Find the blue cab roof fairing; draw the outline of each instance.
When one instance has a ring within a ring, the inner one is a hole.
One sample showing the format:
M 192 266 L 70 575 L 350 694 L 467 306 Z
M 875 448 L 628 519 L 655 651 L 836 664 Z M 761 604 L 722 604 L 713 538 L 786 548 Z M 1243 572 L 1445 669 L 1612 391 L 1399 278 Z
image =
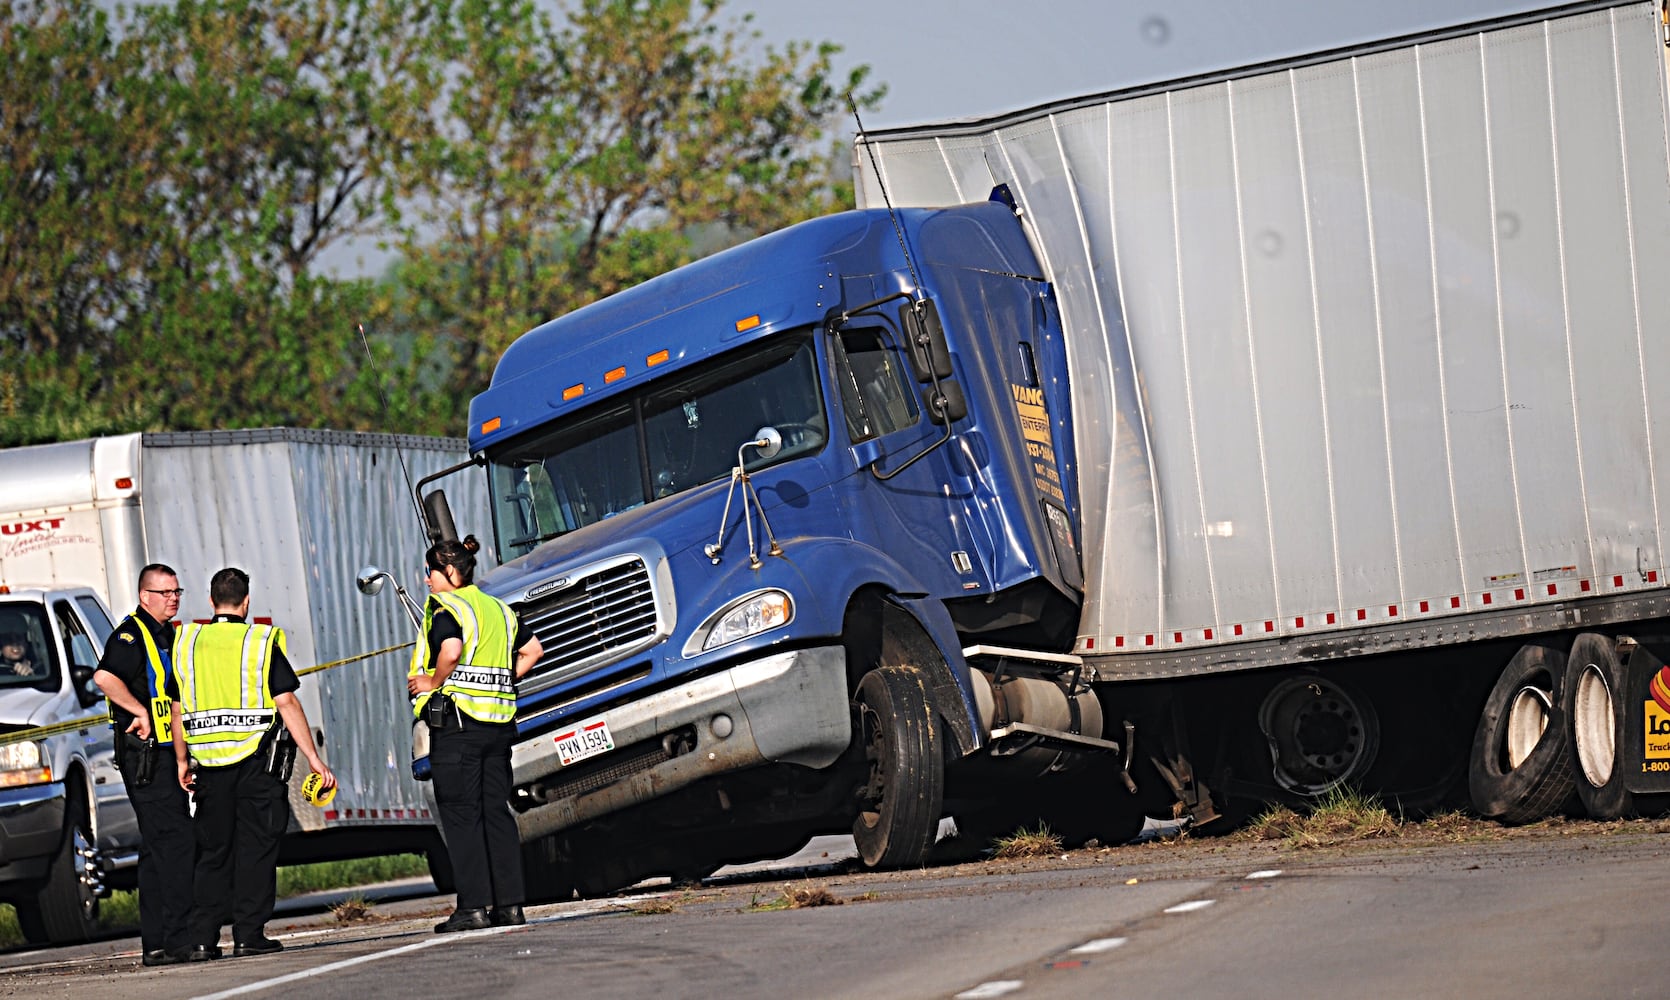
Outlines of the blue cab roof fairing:
M 541 325 L 519 337 L 500 359 L 489 388 L 471 400 L 469 446 L 474 453 L 563 413 L 579 409 L 654 377 L 703 361 L 754 340 L 821 321 L 832 307 L 858 305 L 841 302 L 842 277 L 905 270 L 892 220 L 886 210 L 860 210 L 810 220 L 755 239 L 664 274 Z M 990 202 L 944 209 L 907 209 L 896 214 L 923 259 L 959 257 L 939 239 L 917 246 L 917 235 L 931 218 L 953 215 L 975 219 L 1009 210 Z M 1031 264 L 1033 255 L 1016 228 L 1000 233 L 989 226 L 979 226 L 990 240 L 1008 244 L 998 253 Z M 738 332 L 737 322 L 757 315 L 759 325 Z M 646 359 L 665 350 L 666 360 L 652 367 Z M 584 386 L 578 397 L 564 400 L 565 389 Z M 625 373 L 606 383 L 605 374 L 623 367 Z M 500 421 L 490 433 L 481 432 L 485 421 Z

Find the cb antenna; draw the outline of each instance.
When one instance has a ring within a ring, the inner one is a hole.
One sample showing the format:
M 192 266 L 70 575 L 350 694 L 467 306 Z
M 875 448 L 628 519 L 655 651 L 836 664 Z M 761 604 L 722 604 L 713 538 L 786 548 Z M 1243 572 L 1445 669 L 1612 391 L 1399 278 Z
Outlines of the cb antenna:
M 921 283 L 900 222 L 886 188 L 885 180 L 872 145 L 866 134 L 855 100 L 849 91 L 847 100 L 858 131 L 857 140 L 863 147 L 868 156 L 897 238 L 912 282 L 913 291 L 920 293 Z
M 403 453 L 398 442 L 398 435 L 392 435 L 394 439 L 394 446 L 399 464 L 419 521 L 420 533 L 428 538 L 429 524 L 416 493 Z M 370 347 L 363 323 L 357 323 L 357 330 L 374 376 L 375 376 L 376 363 Z M 385 421 L 389 421 L 389 404 L 379 377 L 375 385 Z

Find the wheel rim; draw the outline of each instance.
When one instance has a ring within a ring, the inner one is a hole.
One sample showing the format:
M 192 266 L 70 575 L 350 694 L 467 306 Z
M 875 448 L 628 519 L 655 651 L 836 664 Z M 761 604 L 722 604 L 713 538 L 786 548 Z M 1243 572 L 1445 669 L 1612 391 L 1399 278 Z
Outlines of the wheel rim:
M 1307 795 L 1322 794 L 1346 782 L 1361 778 L 1377 757 L 1379 736 L 1377 716 L 1369 703 L 1359 700 L 1334 682 L 1320 677 L 1297 677 L 1281 682 L 1266 696 L 1259 712 L 1259 723 L 1270 745 L 1275 782 L 1288 790 Z
M 881 821 L 888 793 L 886 772 L 890 758 L 889 740 L 886 727 L 873 708 L 860 700 L 859 713 L 862 740 L 868 769 L 868 780 L 859 793 L 861 804 L 858 819 L 867 829 L 875 829 Z
M 1604 787 L 1611 778 L 1615 762 L 1614 723 L 1614 708 L 1611 691 L 1605 675 L 1595 663 L 1583 665 L 1574 694 L 1573 709 L 1573 738 L 1580 770 L 1590 785 L 1596 788 Z
M 1517 692 L 1509 703 L 1506 731 L 1506 750 L 1509 770 L 1517 769 L 1531 754 L 1547 728 L 1551 711 L 1550 693 L 1534 685 L 1526 685 Z

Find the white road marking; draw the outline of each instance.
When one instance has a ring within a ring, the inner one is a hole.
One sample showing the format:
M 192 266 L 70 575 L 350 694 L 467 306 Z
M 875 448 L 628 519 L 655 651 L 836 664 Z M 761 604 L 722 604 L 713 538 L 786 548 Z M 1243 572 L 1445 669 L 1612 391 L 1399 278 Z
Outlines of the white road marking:
M 1177 914 L 1190 912 L 1212 906 L 1215 900 L 1206 899 L 1204 900 L 1192 900 L 1177 904 L 1162 911 L 1168 914 Z
M 1092 940 L 1070 950 L 1068 954 L 1093 954 L 1111 950 L 1121 946 L 1128 941 L 1123 937 L 1115 937 Z
M 1251 873 L 1244 877 L 1249 880 L 1256 879 L 1262 879 L 1273 878 L 1281 875 L 1284 871 L 1277 869 L 1272 870 L 1259 870 Z
M 1020 990 L 1024 984 L 1020 981 L 1006 980 L 984 983 L 955 995 L 955 1000 L 983 1000 L 1002 996 Z
M 357 965 L 410 953 L 438 945 L 520 930 L 521 926 L 508 926 L 436 936 L 392 949 L 351 958 L 193 998 L 193 1000 L 217 1000 L 265 990 L 277 986 L 332 973 Z M 530 925 L 557 921 L 623 907 L 621 901 L 605 900 L 571 909 L 565 909 L 561 913 L 529 920 Z

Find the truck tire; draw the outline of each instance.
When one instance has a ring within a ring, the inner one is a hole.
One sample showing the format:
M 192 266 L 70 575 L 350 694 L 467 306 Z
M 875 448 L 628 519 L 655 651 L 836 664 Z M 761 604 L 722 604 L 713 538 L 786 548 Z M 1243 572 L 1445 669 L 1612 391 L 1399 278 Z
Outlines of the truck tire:
M 1472 804 L 1481 815 L 1511 825 L 1530 823 L 1547 817 L 1573 799 L 1575 789 L 1567 725 L 1562 705 L 1566 656 L 1559 648 L 1534 641 L 1520 647 L 1498 678 L 1484 704 L 1469 758 L 1469 785 Z
M 81 793 L 73 785 L 68 788 L 66 830 L 56 854 L 51 859 L 46 880 L 35 893 L 18 898 L 16 908 L 20 930 L 31 945 L 85 943 L 97 927 L 99 898 L 81 877 L 81 866 L 91 853 L 92 837 L 86 802 Z
M 1620 655 L 1612 638 L 1588 632 L 1578 635 L 1568 659 L 1565 680 L 1565 713 L 1571 726 L 1571 742 L 1577 795 L 1587 815 L 1596 820 L 1609 820 L 1661 812 L 1665 806 L 1664 795 L 1638 796 L 1625 787 L 1618 752 L 1624 745 L 1630 707 L 1628 697 L 1629 657 Z
M 522 845 L 522 867 L 526 903 L 565 902 L 573 896 L 575 887 L 570 865 L 566 857 L 565 845 L 558 834 L 550 834 Z
M 449 853 L 442 838 L 437 835 L 424 852 L 429 873 L 437 894 L 451 894 L 456 892 L 456 881 Z
M 944 766 L 940 720 L 934 714 L 925 676 L 909 666 L 882 666 L 864 675 L 854 696 L 855 735 L 869 772 L 861 790 L 859 811 L 852 828 L 860 858 L 871 869 L 920 865 L 935 842 L 944 794 Z

